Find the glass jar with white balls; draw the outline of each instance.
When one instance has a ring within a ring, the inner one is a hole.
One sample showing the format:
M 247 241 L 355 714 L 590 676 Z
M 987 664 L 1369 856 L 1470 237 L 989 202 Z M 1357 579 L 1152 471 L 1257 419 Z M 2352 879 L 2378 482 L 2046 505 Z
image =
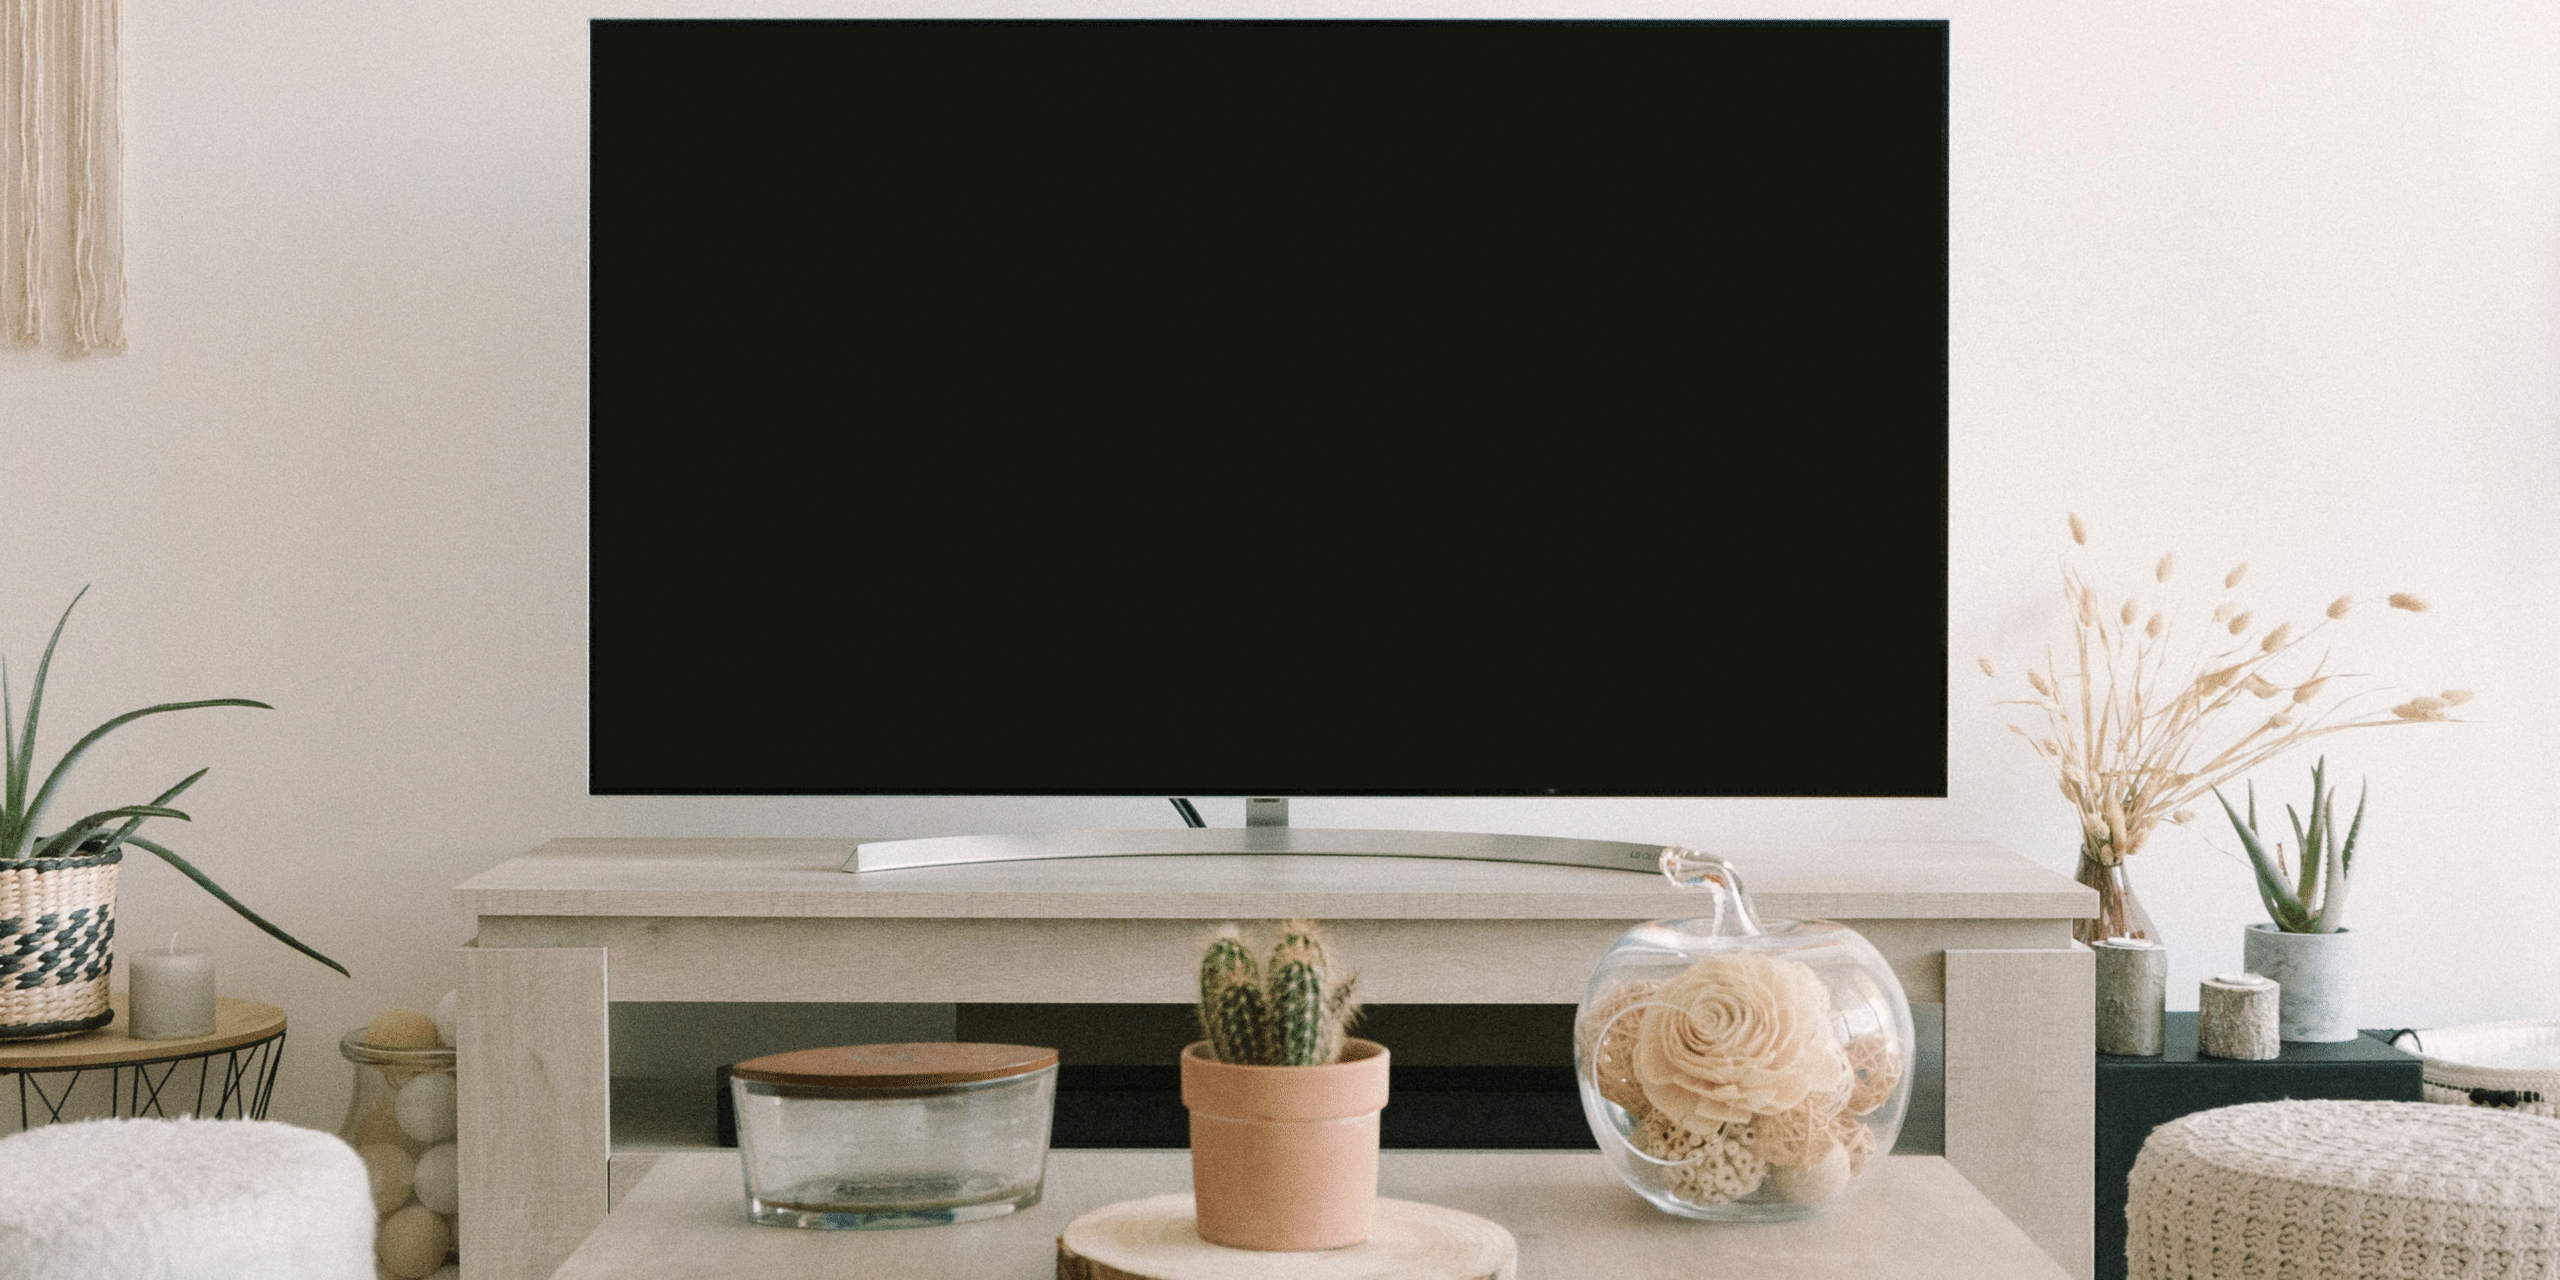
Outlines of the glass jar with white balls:
M 376 1235 L 377 1260 L 384 1274 L 409 1280 L 458 1276 L 455 1217 L 458 1207 L 457 1098 L 454 1049 L 426 1015 L 397 1010 L 343 1036 L 339 1048 L 354 1070 L 353 1096 L 339 1135 L 356 1150 L 366 1167 L 379 1220 Z

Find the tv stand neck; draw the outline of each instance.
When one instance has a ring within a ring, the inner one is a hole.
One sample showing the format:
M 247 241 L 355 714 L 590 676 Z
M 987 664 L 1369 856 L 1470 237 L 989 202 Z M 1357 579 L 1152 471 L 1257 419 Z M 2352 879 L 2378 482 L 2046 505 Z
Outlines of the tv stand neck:
M 1269 821 L 1250 809 L 1246 827 L 1066 831 L 1011 835 L 977 835 L 860 842 L 842 870 L 860 872 L 981 863 L 1105 857 L 1258 854 L 1456 859 L 1595 867 L 1652 874 L 1661 869 L 1664 845 L 1556 837 L 1428 831 L 1298 828 L 1285 825 L 1285 801 L 1254 801 L 1283 809 L 1282 821 Z
M 1245 825 L 1250 828 L 1267 827 L 1286 828 L 1289 824 L 1289 807 L 1287 798 L 1256 798 L 1247 799 Z

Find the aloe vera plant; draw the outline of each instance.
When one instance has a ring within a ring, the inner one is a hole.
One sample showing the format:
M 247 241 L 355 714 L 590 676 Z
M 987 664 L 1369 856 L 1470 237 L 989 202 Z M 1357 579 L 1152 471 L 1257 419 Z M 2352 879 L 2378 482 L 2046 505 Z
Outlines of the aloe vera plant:
M 2280 843 L 2273 853 L 2259 830 L 2254 784 L 2249 789 L 2246 820 L 2216 791 L 2252 864 L 2261 897 L 2273 923 L 2285 933 L 2333 933 L 2341 930 L 2356 843 L 2363 822 L 2369 785 L 2361 789 L 2355 813 L 2342 839 L 2335 816 L 2335 789 L 2326 785 L 2325 758 L 2313 766 L 2311 812 L 2308 822 L 2288 804 L 2286 808 L 2300 855 L 2299 876 L 2288 876 Z
M 49 835 L 41 834 L 46 814 L 70 769 L 99 741 L 117 728 L 147 716 L 210 707 L 273 708 L 251 699 L 225 698 L 158 704 L 114 716 L 76 741 L 29 794 L 34 779 L 35 742 L 51 659 L 70 614 L 87 592 L 84 586 L 57 621 L 35 673 L 22 723 L 17 718 L 4 660 L 0 660 L 0 796 L 0 860 L 22 860 L 102 855 L 130 845 L 159 857 L 265 933 L 345 976 L 347 969 L 258 915 L 174 851 L 136 833 L 143 822 L 155 817 L 188 822 L 190 815 L 169 805 L 209 772 L 199 769 L 145 804 L 117 806 L 82 816 Z

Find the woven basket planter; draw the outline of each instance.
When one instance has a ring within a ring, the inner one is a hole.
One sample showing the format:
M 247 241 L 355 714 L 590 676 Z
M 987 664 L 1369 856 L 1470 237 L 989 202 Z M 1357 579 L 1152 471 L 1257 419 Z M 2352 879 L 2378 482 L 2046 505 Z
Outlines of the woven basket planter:
M 121 850 L 100 855 L 21 861 L 0 861 L 0 1041 L 58 1037 L 103 1027 L 112 1019 L 109 998 L 114 895 Z
M 2421 1057 L 2423 1097 L 2429 1102 L 2488 1107 L 2560 1119 L 2560 1021 L 2517 1021 L 2401 1032 L 2392 1044 Z M 2515 1058 L 2535 1060 L 2538 1065 L 2509 1067 L 2480 1064 Z

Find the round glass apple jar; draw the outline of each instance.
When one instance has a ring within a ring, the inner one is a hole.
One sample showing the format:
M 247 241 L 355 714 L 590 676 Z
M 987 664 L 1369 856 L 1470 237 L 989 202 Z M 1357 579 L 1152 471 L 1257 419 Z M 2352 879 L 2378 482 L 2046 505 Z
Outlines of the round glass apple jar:
M 1643 923 L 1623 933 L 1593 972 L 1576 1021 L 1576 1066 L 1585 1113 L 1604 1157 L 1625 1183 L 1664 1212 L 1702 1220 L 1769 1221 L 1809 1217 L 1843 1198 L 1877 1155 L 1891 1151 L 1908 1105 L 1914 1036 L 1907 998 L 1886 960 L 1857 932 L 1831 921 L 1759 920 L 1731 864 L 1685 850 L 1668 848 L 1662 857 L 1665 876 L 1713 895 L 1708 915 Z

